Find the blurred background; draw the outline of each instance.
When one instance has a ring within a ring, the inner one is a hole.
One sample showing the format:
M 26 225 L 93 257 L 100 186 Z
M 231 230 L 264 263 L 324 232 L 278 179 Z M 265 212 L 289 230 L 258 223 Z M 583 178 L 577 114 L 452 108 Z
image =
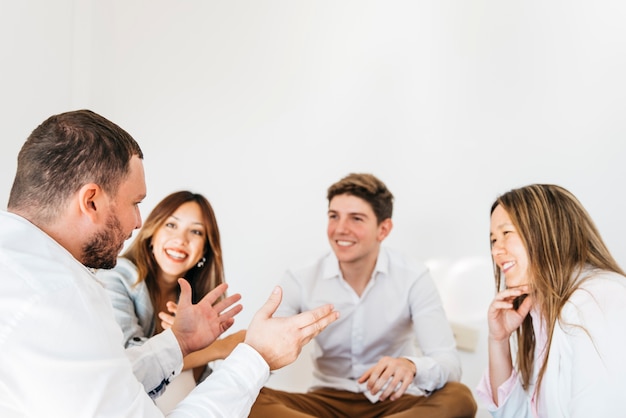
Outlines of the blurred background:
M 144 150 L 148 195 L 141 207 L 144 217 L 166 194 L 183 188 L 202 193 L 213 203 L 222 234 L 227 278 L 232 291 L 243 294 L 244 311 L 238 316 L 234 329 L 244 328 L 288 267 L 302 265 L 327 251 L 325 188 L 350 172 L 370 172 L 381 178 L 395 195 L 394 229 L 385 244 L 430 264 L 451 320 L 465 324 L 479 333 L 475 352 L 463 352 L 465 381 L 473 389 L 486 363 L 484 316 L 493 292 L 488 246 L 489 208 L 495 197 L 509 189 L 536 182 L 560 184 L 575 193 L 593 217 L 617 261 L 625 267 L 626 199 L 620 188 L 626 173 L 626 80 L 626 3 L 618 1 L 419 1 L 167 0 L 27 0 L 16 2 L 1 0 L 0 131 L 0 200 L 5 208 L 15 169 L 17 152 L 30 132 L 49 115 L 86 107 L 116 122 L 136 138 Z M 301 361 L 271 377 L 270 385 L 304 391 L 308 383 L 308 363 Z

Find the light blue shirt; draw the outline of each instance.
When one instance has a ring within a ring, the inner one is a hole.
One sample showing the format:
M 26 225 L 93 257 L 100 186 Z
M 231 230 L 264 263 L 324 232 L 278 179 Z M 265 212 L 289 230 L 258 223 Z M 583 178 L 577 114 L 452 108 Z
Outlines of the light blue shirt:
M 127 347 L 144 344 L 155 333 L 156 323 L 154 310 L 145 281 L 137 282 L 138 276 L 137 268 L 129 259 L 119 257 L 115 268 L 108 270 L 97 270 L 96 275 L 97 279 L 102 283 L 112 303 L 116 320 L 120 326 L 124 335 L 123 344 Z
M 314 376 L 312 388 L 322 387 L 363 393 L 364 387 L 357 384 L 358 378 L 384 356 L 406 357 L 416 364 L 417 374 L 407 393 L 417 395 L 424 395 L 442 387 L 449 381 L 458 381 L 461 376 L 461 366 L 451 328 L 445 314 L 438 292 L 426 266 L 389 249 L 382 247 L 371 279 L 360 297 L 342 277 L 337 257 L 331 252 L 309 267 L 288 271 L 281 283 L 284 290 L 283 300 L 276 315 L 286 316 L 305 311 L 326 303 L 332 303 L 340 314 L 339 318 L 315 338 L 313 354 Z

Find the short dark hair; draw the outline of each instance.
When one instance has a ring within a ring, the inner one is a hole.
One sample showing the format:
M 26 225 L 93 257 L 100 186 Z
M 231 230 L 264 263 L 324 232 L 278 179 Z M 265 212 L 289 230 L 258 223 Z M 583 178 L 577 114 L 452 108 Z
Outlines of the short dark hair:
M 111 121 L 89 110 L 78 110 L 51 116 L 36 128 L 27 139 L 19 152 L 16 174 L 8 202 L 8 208 L 14 210 L 34 208 L 38 219 L 42 222 L 48 222 L 54 219 L 69 197 L 85 184 L 92 182 L 97 184 L 107 193 L 115 196 L 119 185 L 129 173 L 131 158 L 135 155 L 143 159 L 143 154 L 138 144 L 127 132 Z
M 333 197 L 344 194 L 353 195 L 362 199 L 369 203 L 373 210 L 379 223 L 384 220 L 392 217 L 393 207 L 393 196 L 384 183 L 373 175 L 366 173 L 351 173 L 329 187 L 327 193 L 327 197 L 329 204 Z

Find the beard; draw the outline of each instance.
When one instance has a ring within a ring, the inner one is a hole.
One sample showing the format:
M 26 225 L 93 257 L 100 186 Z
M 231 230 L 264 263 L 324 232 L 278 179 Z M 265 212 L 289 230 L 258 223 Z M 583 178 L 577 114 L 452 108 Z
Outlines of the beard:
M 105 230 L 97 233 L 84 245 L 82 253 L 83 264 L 87 267 L 97 269 L 110 269 L 116 266 L 118 255 L 122 248 L 123 244 L 127 237 L 122 230 L 119 220 L 112 214 L 107 218 Z

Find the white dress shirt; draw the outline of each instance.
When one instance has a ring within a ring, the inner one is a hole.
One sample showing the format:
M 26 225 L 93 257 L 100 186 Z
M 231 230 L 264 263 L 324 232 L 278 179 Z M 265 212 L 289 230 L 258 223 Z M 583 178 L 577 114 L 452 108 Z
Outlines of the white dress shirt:
M 461 376 L 460 362 L 451 328 L 446 318 L 438 292 L 427 268 L 422 264 L 404 257 L 395 251 L 381 247 L 372 277 L 360 297 L 342 277 L 337 257 L 331 252 L 309 267 L 298 270 L 287 271 L 282 283 L 285 295 L 276 315 L 287 316 L 311 309 L 325 303 L 332 303 L 340 314 L 339 318 L 315 338 L 313 354 L 314 376 L 312 388 L 321 387 L 357 392 L 366 392 L 365 386 L 357 384 L 358 378 L 384 356 L 405 357 L 415 363 L 417 371 L 416 377 L 406 393 L 417 395 L 424 395 L 442 387 L 449 381 L 458 381 Z
M 182 353 L 171 330 L 159 334 L 143 345 L 124 350 L 122 333 L 114 318 L 110 301 L 93 274 L 61 246 L 42 231 L 23 218 L 4 211 L 0 213 L 0 359 L 0 417 L 160 417 L 161 413 L 146 393 L 151 385 L 158 385 L 164 378 L 178 374 L 182 368 Z M 191 393 L 169 416 L 245 417 L 262 386 L 269 376 L 269 367 L 256 351 L 242 343 L 213 375 Z
M 626 346 L 626 278 L 614 273 L 590 269 L 587 273 L 593 276 L 576 290 L 562 308 L 560 320 L 554 328 L 547 366 L 538 396 L 538 402 L 533 401 L 537 373 L 542 360 L 535 358 L 533 378 L 528 390 L 524 391 L 518 374 L 514 371 L 510 378 L 498 388 L 500 406 L 493 402 L 488 372 L 486 371 L 477 389 L 477 393 L 494 417 L 510 418 L 539 417 L 624 417 L 624 392 L 626 388 L 626 356 L 623 351 Z

